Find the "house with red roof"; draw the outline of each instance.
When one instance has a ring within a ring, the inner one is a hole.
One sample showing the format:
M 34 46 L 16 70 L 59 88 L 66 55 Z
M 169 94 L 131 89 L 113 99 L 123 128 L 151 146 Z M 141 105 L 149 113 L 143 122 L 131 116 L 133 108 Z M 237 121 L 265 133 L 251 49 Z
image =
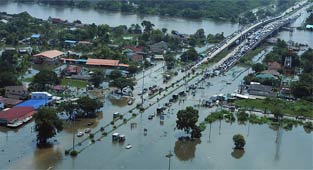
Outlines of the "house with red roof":
M 26 122 L 26 120 L 31 118 L 35 112 L 35 110 L 33 107 L 29 106 L 22 106 L 18 107 L 14 107 L 10 109 L 5 111 L 1 111 L 0 114 L 0 123 L 1 125 L 16 124 L 19 122 L 21 122 L 21 123 L 17 125 L 20 125 L 25 122 Z
M 268 65 L 268 70 L 276 70 L 277 71 L 281 69 L 282 68 L 281 64 L 275 61 L 273 62 L 268 62 L 267 67 Z
M 121 67 L 125 68 L 129 66 L 127 64 L 119 63 L 119 60 L 103 59 L 96 59 L 88 58 L 87 62 L 86 63 L 87 66 L 96 66 L 108 68 L 114 68 Z
M 39 64 L 44 63 L 48 63 L 52 64 L 58 61 L 58 59 L 64 56 L 64 52 L 56 50 L 51 50 L 43 52 L 42 52 L 38 54 L 34 55 L 33 54 L 33 59 L 34 63 Z

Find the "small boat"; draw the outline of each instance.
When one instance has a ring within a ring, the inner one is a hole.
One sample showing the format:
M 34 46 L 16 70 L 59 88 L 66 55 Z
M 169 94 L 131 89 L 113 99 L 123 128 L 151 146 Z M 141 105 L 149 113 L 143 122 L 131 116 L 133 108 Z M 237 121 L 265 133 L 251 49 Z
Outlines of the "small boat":
M 90 128 L 86 128 L 84 132 L 86 133 L 90 133 L 91 131 L 91 129 Z
M 227 85 L 230 85 L 232 83 L 230 82 L 226 82 Z
M 127 149 L 131 149 L 132 147 L 132 145 L 128 144 L 128 146 L 127 144 L 125 148 Z
M 76 136 L 79 137 L 81 137 L 85 134 L 82 132 L 78 132 Z

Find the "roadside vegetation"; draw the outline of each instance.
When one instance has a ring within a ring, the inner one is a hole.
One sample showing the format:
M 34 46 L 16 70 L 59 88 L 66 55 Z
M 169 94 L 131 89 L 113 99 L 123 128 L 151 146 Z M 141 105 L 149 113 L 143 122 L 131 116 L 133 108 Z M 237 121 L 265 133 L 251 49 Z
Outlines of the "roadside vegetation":
M 313 107 L 312 103 L 304 100 L 290 101 L 279 99 L 272 98 L 268 98 L 264 100 L 259 99 L 251 100 L 237 100 L 236 99 L 235 104 L 241 108 L 245 108 L 248 110 L 253 108 L 263 110 L 263 112 L 268 113 L 274 110 L 275 109 L 279 109 L 283 115 L 298 116 L 303 116 L 308 118 L 313 119 Z

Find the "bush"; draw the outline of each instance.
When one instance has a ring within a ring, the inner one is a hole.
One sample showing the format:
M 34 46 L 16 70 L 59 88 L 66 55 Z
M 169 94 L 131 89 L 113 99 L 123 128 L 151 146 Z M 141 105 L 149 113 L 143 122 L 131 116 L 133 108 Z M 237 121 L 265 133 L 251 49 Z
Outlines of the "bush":
M 119 119 L 123 119 L 123 115 L 121 115 L 120 114 Z
M 233 140 L 235 145 L 235 149 L 243 149 L 246 143 L 244 138 L 241 134 L 237 134 L 233 136 Z
M 124 123 L 127 123 L 127 119 L 125 117 L 123 120 Z
M 90 135 L 89 133 L 89 138 L 93 139 L 94 138 L 94 134 L 92 132 Z
M 107 132 L 103 132 L 102 134 L 103 136 L 107 136 Z
M 102 132 L 106 129 L 103 127 L 101 127 L 100 130 Z
M 93 139 L 90 141 L 93 143 L 95 143 L 95 140 Z
M 114 125 L 114 121 L 111 121 L 110 124 L 113 125 Z
M 74 150 L 70 152 L 70 155 L 73 156 L 77 156 L 78 154 L 79 153 L 75 150 Z
M 70 153 L 70 151 L 69 150 L 65 150 L 65 155 L 69 155 Z
M 135 113 L 133 113 L 132 116 L 135 117 L 138 115 Z

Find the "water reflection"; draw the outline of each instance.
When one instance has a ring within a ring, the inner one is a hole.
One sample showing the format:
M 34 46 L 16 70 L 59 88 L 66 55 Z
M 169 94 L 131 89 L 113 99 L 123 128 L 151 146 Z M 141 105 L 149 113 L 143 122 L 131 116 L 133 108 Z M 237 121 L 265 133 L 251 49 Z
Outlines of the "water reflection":
M 36 149 L 34 153 L 33 164 L 35 169 L 47 169 L 50 167 L 54 168 L 52 167 L 58 164 L 63 158 L 62 150 L 59 148 L 49 147 L 51 148 L 48 148 Z
M 90 128 L 93 129 L 97 127 L 100 122 L 100 121 L 103 117 L 103 113 L 101 112 L 97 112 L 97 117 L 95 118 L 83 118 L 75 121 L 75 130 L 74 128 L 75 133 L 77 130 L 81 130 L 86 128 Z M 64 123 L 64 128 L 63 130 L 68 133 L 73 133 L 73 124 L 74 122 L 70 121 Z
M 112 97 L 108 97 L 108 98 L 112 105 L 113 105 L 117 106 L 122 107 L 127 105 L 127 98 L 123 97 L 119 98 Z
M 195 157 L 196 145 L 201 143 L 201 141 L 200 139 L 197 139 L 193 140 L 177 140 L 175 143 L 175 145 L 174 152 L 177 158 L 182 161 L 185 161 L 193 159 Z
M 231 152 L 231 156 L 236 159 L 240 159 L 244 154 L 245 153 L 244 149 L 233 149 L 233 152 Z

